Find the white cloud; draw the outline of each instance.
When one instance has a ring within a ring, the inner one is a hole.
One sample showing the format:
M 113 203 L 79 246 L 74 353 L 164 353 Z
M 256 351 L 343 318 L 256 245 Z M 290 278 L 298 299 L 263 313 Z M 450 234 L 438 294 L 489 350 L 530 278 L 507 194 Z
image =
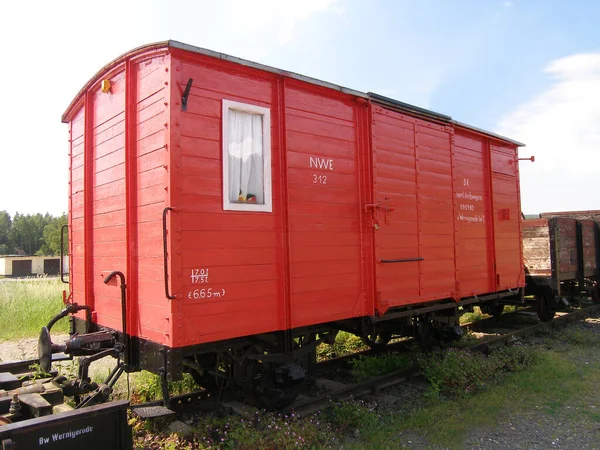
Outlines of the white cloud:
M 600 53 L 586 53 L 573 55 L 553 61 L 543 70 L 551 80 L 551 85 L 534 99 L 520 106 L 501 121 L 498 132 L 526 143 L 527 147 L 521 151 L 522 156 L 535 155 L 536 163 L 521 163 L 521 186 L 523 211 L 532 213 L 546 211 L 590 209 L 600 209 L 600 196 L 596 193 L 600 170 Z
M 312 15 L 329 11 L 339 13 L 343 11 L 338 0 L 304 0 L 300 2 L 294 2 L 278 0 L 259 0 L 250 2 L 246 0 L 236 0 L 233 7 L 234 15 L 234 26 L 239 28 L 235 31 L 242 31 L 255 32 L 268 30 L 268 35 L 276 44 L 281 46 L 291 42 L 295 26 L 300 22 L 305 21 Z
M 50 212 L 58 215 L 67 209 L 68 164 L 67 126 L 60 123 L 60 117 L 76 93 L 99 68 L 127 50 L 146 43 L 169 39 L 174 39 L 253 60 L 268 63 L 273 52 L 284 52 L 297 41 L 304 43 L 312 39 L 311 24 L 323 15 L 330 15 L 326 19 L 336 20 L 343 12 L 340 0 L 225 0 L 217 2 L 150 0 L 126 0 L 118 11 L 108 11 L 93 3 L 74 0 L 63 1 L 59 15 L 55 3 L 39 0 L 30 2 L 11 2 L 3 11 L 8 19 L 0 29 L 0 38 L 5 42 L 18 42 L 18 45 L 6 46 L 3 59 L 11 62 L 11 70 L 0 71 L 0 85 L 4 87 L 2 107 L 0 111 L 0 132 L 5 130 L 0 148 L 0 165 L 4 170 L 0 180 L 0 211 L 6 209 L 12 214 L 18 211 L 23 213 Z

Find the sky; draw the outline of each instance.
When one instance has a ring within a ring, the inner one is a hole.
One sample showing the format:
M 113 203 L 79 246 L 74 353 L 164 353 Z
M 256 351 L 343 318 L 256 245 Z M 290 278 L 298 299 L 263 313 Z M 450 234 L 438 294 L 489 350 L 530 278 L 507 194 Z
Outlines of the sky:
M 4 4 L 0 27 L 3 55 L 0 76 L 1 99 L 0 118 L 0 211 L 60 214 L 67 211 L 68 155 L 68 126 L 60 122 L 61 115 L 86 81 L 107 63 L 128 50 L 148 43 L 172 39 L 291 71 L 366 92 L 374 92 L 451 116 L 456 120 L 513 138 L 527 145 L 519 151 L 522 157 L 535 156 L 535 162 L 520 162 L 522 206 L 524 213 L 600 208 L 600 195 L 596 194 L 600 164 L 600 5 L 597 1 L 509 0 L 253 0 L 128 1 L 110 2 L 26 0 Z

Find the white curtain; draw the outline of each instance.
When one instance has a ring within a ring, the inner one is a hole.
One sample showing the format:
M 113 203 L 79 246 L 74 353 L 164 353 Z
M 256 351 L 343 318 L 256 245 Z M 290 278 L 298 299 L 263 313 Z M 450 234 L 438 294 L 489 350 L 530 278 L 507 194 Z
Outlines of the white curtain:
M 259 114 L 253 114 L 229 109 L 229 137 L 228 149 L 229 167 L 229 198 L 231 202 L 248 202 L 260 204 L 264 204 L 263 159 L 263 116 Z

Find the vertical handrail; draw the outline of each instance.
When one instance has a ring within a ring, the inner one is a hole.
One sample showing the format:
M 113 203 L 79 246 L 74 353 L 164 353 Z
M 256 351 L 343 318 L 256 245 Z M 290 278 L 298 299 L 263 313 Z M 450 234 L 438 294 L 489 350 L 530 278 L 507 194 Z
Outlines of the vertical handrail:
M 164 268 L 164 272 L 165 294 L 166 298 L 171 299 L 175 299 L 175 296 L 169 293 L 168 265 L 167 242 L 167 216 L 168 212 L 175 209 L 172 207 L 166 207 L 163 211 L 162 217 L 163 219 L 163 248 Z
M 65 281 L 64 276 L 64 261 L 63 263 L 64 257 L 64 230 L 69 226 L 66 224 L 61 227 L 60 252 L 60 278 L 63 283 L 68 284 L 69 284 L 69 281 Z
M 120 271 L 113 271 L 104 279 L 104 283 L 107 284 L 116 276 L 120 278 L 121 302 L 122 326 L 122 341 L 124 348 L 124 361 L 125 365 L 129 364 L 130 360 L 130 352 L 129 337 L 127 333 L 127 312 L 126 289 L 126 284 L 125 275 Z

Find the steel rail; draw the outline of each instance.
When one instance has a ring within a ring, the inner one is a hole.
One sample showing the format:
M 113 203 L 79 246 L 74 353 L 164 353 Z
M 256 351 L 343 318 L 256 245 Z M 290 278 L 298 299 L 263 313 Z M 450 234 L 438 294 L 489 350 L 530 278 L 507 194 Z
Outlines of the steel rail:
M 594 305 L 556 317 L 551 321 L 547 322 L 543 322 L 503 334 L 501 336 L 490 338 L 469 348 L 472 351 L 483 351 L 491 347 L 508 344 L 516 338 L 532 335 L 544 329 L 555 329 L 567 325 L 572 322 L 574 322 L 600 311 L 600 305 Z
M 305 416 L 328 407 L 332 401 L 341 401 L 378 393 L 382 390 L 402 383 L 411 378 L 420 376 L 420 370 L 414 366 L 350 385 L 309 398 L 303 397 L 280 412 L 285 413 L 294 413 L 300 416 Z M 509 344 L 515 339 L 534 334 L 541 330 L 558 328 L 600 311 L 600 305 L 594 305 L 555 318 L 550 322 L 544 322 L 513 330 L 496 337 L 486 338 L 483 342 L 464 348 L 474 352 L 485 351 L 491 347 Z M 208 391 L 199 391 L 174 397 L 170 408 L 175 415 L 185 409 L 193 408 L 210 397 Z M 367 350 L 336 358 L 318 363 L 314 373 L 321 373 L 343 367 L 351 360 L 360 355 L 371 355 L 375 356 L 383 353 Z M 506 325 L 497 322 L 494 318 L 463 324 L 463 328 L 487 328 L 487 325 Z M 155 401 L 132 405 L 130 409 L 134 411 L 150 407 L 155 407 L 163 403 L 159 400 Z M 386 353 L 400 350 L 413 340 L 408 340 L 390 344 L 386 349 Z
M 377 394 L 380 390 L 394 386 L 403 382 L 409 378 L 420 375 L 419 369 L 415 366 L 397 371 L 348 386 L 338 390 L 325 393 L 311 398 L 307 398 L 293 404 L 283 412 L 293 412 L 298 415 L 308 415 L 327 407 L 334 401 L 346 400 L 372 394 Z M 541 330 L 550 328 L 554 329 L 568 324 L 600 311 L 600 305 L 595 305 L 554 318 L 551 322 L 544 322 L 515 330 L 494 338 L 488 339 L 483 342 L 466 348 L 473 352 L 485 351 L 494 346 L 507 345 L 517 337 L 523 337 L 534 334 Z

